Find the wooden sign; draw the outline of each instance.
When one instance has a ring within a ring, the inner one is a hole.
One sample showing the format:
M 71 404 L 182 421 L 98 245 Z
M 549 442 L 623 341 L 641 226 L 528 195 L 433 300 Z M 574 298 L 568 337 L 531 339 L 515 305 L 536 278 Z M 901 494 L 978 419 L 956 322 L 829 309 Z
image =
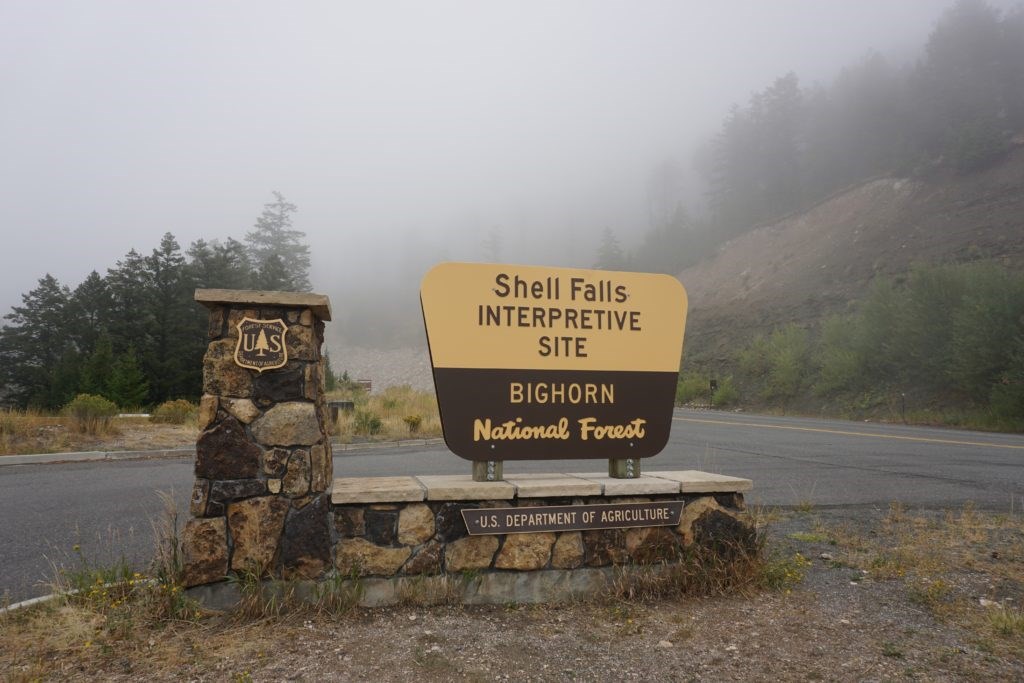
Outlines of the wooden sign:
M 570 531 L 596 529 L 613 529 L 678 525 L 684 505 L 683 501 L 556 506 L 503 508 L 465 509 L 461 511 L 468 533 L 475 535 Z
M 443 263 L 426 273 L 421 288 L 421 299 L 445 441 L 454 454 L 475 461 L 574 458 L 642 458 L 657 454 L 669 437 L 686 317 L 686 293 L 678 280 L 666 275 L 492 264 Z
M 234 357 L 236 364 L 244 368 L 255 370 L 261 372 L 282 367 L 288 362 L 287 347 L 285 343 L 285 337 L 288 328 L 282 319 L 260 320 L 245 317 L 237 324 L 238 336 Z

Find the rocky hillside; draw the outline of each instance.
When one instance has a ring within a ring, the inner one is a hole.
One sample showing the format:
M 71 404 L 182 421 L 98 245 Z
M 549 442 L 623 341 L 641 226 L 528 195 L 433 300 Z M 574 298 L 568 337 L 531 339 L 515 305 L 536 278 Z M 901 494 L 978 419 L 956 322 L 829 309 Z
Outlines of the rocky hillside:
M 757 228 L 722 245 L 713 256 L 678 274 L 689 295 L 690 310 L 686 334 L 686 356 L 692 360 L 716 365 L 728 359 L 751 336 L 788 322 L 807 323 L 846 309 L 850 302 L 862 297 L 872 280 L 880 276 L 899 278 L 915 262 L 934 263 L 997 259 L 1013 267 L 1024 267 L 1024 137 L 1019 137 L 1012 152 L 999 164 L 979 173 L 962 176 L 947 175 L 919 178 L 877 178 L 839 192 L 806 211 Z

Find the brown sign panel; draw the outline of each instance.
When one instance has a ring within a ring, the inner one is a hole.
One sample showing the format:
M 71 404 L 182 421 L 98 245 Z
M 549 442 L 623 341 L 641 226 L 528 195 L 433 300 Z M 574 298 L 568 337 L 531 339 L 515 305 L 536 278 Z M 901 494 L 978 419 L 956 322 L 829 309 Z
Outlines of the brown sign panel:
M 585 458 L 641 458 L 656 455 L 668 441 L 686 317 L 686 294 L 678 280 L 665 275 L 491 264 L 444 263 L 431 270 L 423 279 L 421 299 L 445 441 L 453 453 L 470 460 L 499 460 Z
M 255 370 L 260 372 L 282 367 L 287 363 L 288 357 L 285 337 L 288 328 L 282 319 L 266 320 L 258 320 L 245 317 L 237 324 L 238 336 L 234 357 L 236 364 L 244 368 Z
M 683 501 L 556 506 L 504 508 L 463 509 L 462 513 L 469 535 L 503 534 L 645 527 L 678 525 L 684 505 Z

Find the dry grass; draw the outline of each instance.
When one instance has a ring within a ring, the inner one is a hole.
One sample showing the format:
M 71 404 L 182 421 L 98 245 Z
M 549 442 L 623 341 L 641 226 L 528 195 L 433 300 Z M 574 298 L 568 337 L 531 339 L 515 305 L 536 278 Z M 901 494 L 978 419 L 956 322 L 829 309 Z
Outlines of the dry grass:
M 0 409 L 0 454 L 15 454 L 41 452 L 56 452 L 62 450 L 69 440 L 70 419 L 37 410 Z
M 78 432 L 72 423 L 73 418 L 31 410 L 5 410 L 0 411 L 0 456 L 34 453 L 54 453 L 78 451 L 94 451 L 144 450 L 188 447 L 194 444 L 197 436 L 197 429 L 194 419 L 184 424 L 162 424 L 150 422 L 146 417 L 118 417 L 113 419 L 107 433 L 95 435 Z
M 864 571 L 867 580 L 903 582 L 909 602 L 927 610 L 941 621 L 967 629 L 980 647 L 1009 656 L 1024 657 L 1024 520 L 1020 514 L 996 514 L 978 511 L 969 505 L 958 511 L 948 511 L 939 515 L 910 512 L 894 504 L 874 529 L 857 530 L 844 526 L 820 530 L 835 543 L 836 562 Z
M 334 427 L 334 435 L 346 443 L 356 440 L 386 441 L 413 438 L 430 438 L 442 436 L 436 396 L 432 392 L 420 391 L 404 385 L 389 387 L 379 393 L 367 395 L 362 392 L 329 395 L 328 400 L 334 400 L 343 396 L 355 402 L 355 411 L 342 413 Z

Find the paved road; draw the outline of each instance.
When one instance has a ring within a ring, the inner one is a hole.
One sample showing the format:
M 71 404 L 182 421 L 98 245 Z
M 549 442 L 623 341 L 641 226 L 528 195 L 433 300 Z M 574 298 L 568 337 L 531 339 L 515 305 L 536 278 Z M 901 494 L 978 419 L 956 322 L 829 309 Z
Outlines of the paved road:
M 756 486 L 747 500 L 760 505 L 887 505 L 895 500 L 913 506 L 958 507 L 971 500 L 981 508 L 1024 510 L 1024 436 L 862 423 L 677 410 L 669 445 L 661 455 L 645 462 L 645 469 L 698 469 L 751 478 Z M 78 543 L 88 561 L 108 563 L 121 555 L 142 567 L 152 552 L 151 520 L 160 517 L 162 506 L 156 492 L 171 491 L 184 518 L 192 482 L 191 458 L 0 467 L 0 592 L 14 602 L 51 591 L 42 581 L 53 574 L 52 565 L 75 566 L 79 560 L 72 547 Z M 470 465 L 438 445 L 343 452 L 335 457 L 335 476 L 466 473 Z M 570 472 L 601 470 L 605 461 L 506 462 L 505 473 L 547 471 Z

